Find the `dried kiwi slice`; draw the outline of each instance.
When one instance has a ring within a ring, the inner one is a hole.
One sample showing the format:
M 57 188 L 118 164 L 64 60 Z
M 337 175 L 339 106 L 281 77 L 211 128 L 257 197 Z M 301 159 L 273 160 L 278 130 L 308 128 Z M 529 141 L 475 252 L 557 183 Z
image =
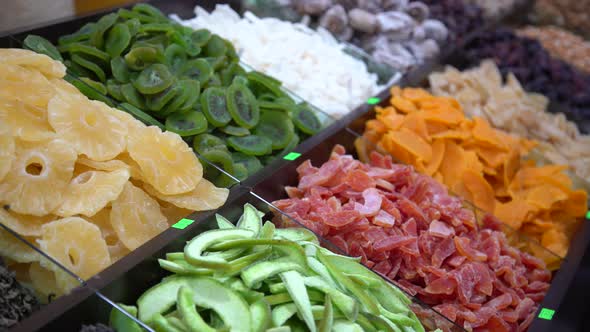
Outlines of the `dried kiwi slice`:
M 116 81 L 112 79 L 108 79 L 106 84 L 108 95 L 111 96 L 118 101 L 123 102 L 125 101 L 125 98 L 122 93 L 121 89 L 121 85 L 116 82 Z
M 281 83 L 273 78 L 256 71 L 252 71 L 246 74 L 249 82 L 249 85 L 254 93 L 257 95 L 261 95 L 265 93 L 269 93 L 274 95 L 277 97 L 283 97 L 287 95 L 280 89 Z
M 211 33 L 209 30 L 203 29 L 198 29 L 191 33 L 191 42 L 200 47 L 204 46 L 208 42 L 211 37 Z
M 234 125 L 230 125 L 223 127 L 219 128 L 220 131 L 228 135 L 233 136 L 246 136 L 251 134 L 250 130 L 247 129 L 243 127 L 233 126 Z
M 175 72 L 179 71 L 184 64 L 187 60 L 187 55 L 184 48 L 177 44 L 170 44 L 165 50 L 164 55 L 166 60 L 166 64 Z
M 295 107 L 293 113 L 292 118 L 295 125 L 298 129 L 307 134 L 312 135 L 320 131 L 322 127 L 321 123 L 314 112 L 310 109 L 308 105 L 303 102 Z
M 91 35 L 90 36 L 90 44 L 100 49 L 102 49 L 105 43 L 104 36 L 107 30 L 111 28 L 116 22 L 118 18 L 117 13 L 111 13 L 101 17 L 97 22 Z
M 225 171 L 232 174 L 234 169 L 233 165 L 233 161 L 230 154 L 227 150 L 219 149 L 209 149 L 199 154 L 208 161 L 213 164 Z M 205 167 L 208 168 L 212 166 L 208 165 Z
M 140 71 L 146 68 L 153 63 L 158 63 L 164 61 L 164 55 L 161 49 L 157 47 L 144 45 L 146 46 L 138 46 L 134 47 L 126 54 L 124 58 L 127 65 L 131 69 Z
M 289 142 L 283 149 L 280 153 L 276 154 L 277 157 L 281 157 L 291 152 L 296 148 L 300 141 L 300 137 L 296 134 L 295 133 Z
M 105 85 L 99 82 L 98 82 L 86 77 L 81 77 L 80 80 L 87 84 L 93 89 L 99 93 L 103 95 L 107 95 L 107 89 Z
M 247 168 L 242 164 L 235 164 L 234 162 L 233 167 L 233 171 L 231 174 L 240 181 L 243 181 L 247 179 L 249 175 Z
M 167 104 L 178 94 L 180 89 L 176 85 L 172 85 L 165 90 L 158 93 L 150 96 L 146 98 L 146 107 L 152 111 L 160 111 Z
M 163 91 L 173 84 L 174 80 L 174 76 L 170 72 L 167 67 L 163 64 L 152 64 L 141 72 L 139 76 L 133 82 L 134 87 L 143 94 L 155 94 Z
M 263 168 L 263 165 L 257 157 L 249 155 L 239 152 L 232 153 L 232 158 L 234 162 L 234 166 L 239 164 L 242 165 L 247 169 L 248 175 L 254 174 Z
M 124 23 L 116 23 L 113 27 L 108 33 L 105 45 L 105 50 L 111 57 L 115 57 L 121 55 L 126 48 L 128 47 L 131 40 L 131 35 L 128 26 Z
M 82 93 L 89 98 L 95 100 L 101 101 L 114 108 L 114 102 L 104 94 L 98 91 L 85 82 L 84 82 L 79 79 L 75 78 L 72 76 L 67 74 L 64 79 L 73 85 Z
M 131 83 L 126 83 L 121 86 L 121 91 L 127 102 L 136 107 L 141 109 L 145 109 L 145 104 L 144 99 L 138 92 Z
M 244 85 L 234 80 L 234 81 L 230 86 L 227 91 L 226 99 L 227 103 L 227 107 L 231 116 L 236 123 L 241 126 L 250 129 L 257 125 L 260 117 L 260 113 L 257 101 L 255 97 L 249 89 Z
M 272 141 L 272 149 L 275 150 L 284 148 L 291 140 L 295 132 L 293 123 L 286 113 L 278 111 L 271 111 L 269 110 L 262 113 L 259 123 L 254 130 L 254 134 L 259 136 L 266 137 Z
M 148 114 L 144 112 L 132 105 L 128 103 L 122 103 L 119 105 L 119 109 L 120 109 L 132 115 L 137 119 L 149 126 L 153 125 L 158 127 L 163 130 L 167 128 L 160 122 Z
M 90 22 L 81 27 L 79 30 L 71 34 L 61 36 L 58 40 L 58 45 L 62 45 L 84 41 L 87 41 L 90 37 L 96 26 L 96 22 Z
M 110 63 L 111 65 L 111 71 L 113 76 L 118 82 L 123 83 L 128 83 L 130 80 L 130 75 L 129 70 L 125 61 L 122 57 L 118 56 L 113 58 Z
M 193 111 L 188 113 L 175 113 L 167 117 L 166 122 L 166 129 L 170 131 L 174 132 L 181 136 L 191 136 L 199 134 L 206 132 L 208 123 L 206 118 L 202 113 Z
M 187 62 L 179 69 L 180 76 L 192 79 L 197 80 L 203 85 L 207 82 L 213 73 L 213 70 L 210 64 L 204 59 L 195 59 Z
M 200 83 L 196 80 L 186 79 L 178 82 L 183 92 L 187 94 L 189 98 L 186 98 L 185 102 L 181 104 L 178 108 L 182 111 L 189 110 L 195 108 L 195 106 L 199 104 L 200 90 Z
M 50 42 L 44 38 L 36 35 L 28 35 L 23 42 L 25 47 L 38 53 L 44 54 L 50 57 L 55 60 L 63 62 L 64 60 L 56 47 Z
M 226 102 L 226 89 L 219 87 L 210 87 L 203 92 L 200 98 L 201 107 L 203 112 L 211 124 L 217 127 L 221 127 L 227 125 L 231 121 L 232 117 L 228 110 Z
M 208 150 L 227 150 L 227 146 L 223 140 L 211 134 L 204 133 L 194 137 L 193 142 L 193 149 L 199 153 L 203 153 Z
M 227 49 L 227 45 L 226 45 L 224 40 L 219 36 L 215 34 L 212 34 L 205 47 L 205 52 L 206 56 L 211 57 L 220 57 L 222 56 L 226 53 Z
M 106 75 L 104 71 L 95 63 L 86 59 L 81 56 L 77 54 L 73 54 L 71 57 L 71 61 L 78 64 L 79 65 L 86 69 L 91 71 L 101 82 L 105 82 L 106 80 Z
M 272 153 L 272 141 L 266 137 L 254 135 L 250 135 L 248 136 L 239 137 L 235 136 L 229 137 L 227 140 L 228 145 L 237 151 L 244 153 L 248 155 L 260 156 Z

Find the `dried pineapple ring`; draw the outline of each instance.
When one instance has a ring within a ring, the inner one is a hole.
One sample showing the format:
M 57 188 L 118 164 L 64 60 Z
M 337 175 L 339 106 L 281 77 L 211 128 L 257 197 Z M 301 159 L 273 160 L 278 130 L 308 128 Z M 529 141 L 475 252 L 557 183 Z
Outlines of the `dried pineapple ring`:
M 112 172 L 92 171 L 88 171 L 83 173 L 72 179 L 64 196 L 63 204 L 55 211 L 55 214 L 63 217 L 81 214 L 89 217 L 92 216 L 102 209 L 110 202 L 116 199 L 122 191 L 125 184 L 129 179 L 130 173 L 128 169 L 123 168 Z
M 101 102 L 87 100 L 83 101 L 73 97 L 66 97 L 61 95 L 57 95 L 49 102 L 48 109 L 48 117 L 51 125 L 61 137 L 69 141 L 80 154 L 84 154 L 91 159 L 99 161 L 103 161 L 112 159 L 125 150 L 126 144 L 127 126 L 119 121 L 119 119 L 104 111 L 106 109 L 110 109 L 107 105 Z
M 49 140 L 55 137 L 55 133 L 49 124 L 45 109 L 40 108 L 30 105 L 18 100 L 6 100 L 0 98 L 0 123 L 6 123 L 10 128 L 13 136 L 17 137 L 25 141 L 44 141 Z M 0 89 L 2 88 L 0 83 Z
M 129 169 L 130 167 L 124 162 L 120 160 L 115 159 L 107 161 L 95 161 L 87 158 L 83 156 L 79 156 L 79 157 L 76 163 L 87 167 L 88 168 L 97 170 L 102 171 L 114 171 L 122 169 Z
M 23 214 L 42 216 L 50 213 L 62 203 L 65 192 L 72 177 L 75 161 L 77 156 L 75 151 L 70 147 L 68 142 L 60 139 L 56 139 L 45 143 L 33 145 L 29 143 L 23 143 L 17 142 L 17 148 L 16 157 L 9 172 L 0 185 L 0 200 L 10 205 L 11 210 Z
M 113 227 L 118 236 L 128 249 L 133 250 L 140 246 L 163 231 L 168 227 L 166 217 L 161 213 L 160 208 L 156 200 L 152 198 L 142 190 L 127 182 L 122 193 L 117 200 L 113 201 L 110 221 Z
M 7 211 L 4 209 L 0 209 L 0 222 L 8 227 L 12 230 L 20 235 L 25 236 L 41 236 L 41 229 L 42 225 L 53 220 L 57 219 L 57 217 L 53 215 L 47 215 L 42 217 L 18 214 Z
M 106 241 L 110 256 L 111 264 L 122 258 L 130 252 L 118 237 L 111 224 L 110 219 L 111 207 L 106 207 L 97 213 L 93 216 L 89 218 L 89 221 L 96 225 L 100 228 L 102 235 L 103 239 Z
M 0 49 L 0 63 L 4 63 L 29 67 L 36 69 L 45 75 L 49 77 L 61 78 L 65 76 L 66 72 L 66 67 L 60 62 L 52 59 L 46 55 L 23 49 Z
M 42 236 L 40 240 L 37 240 L 42 250 L 60 263 L 70 271 L 83 279 L 87 279 L 104 269 L 110 264 L 108 249 L 106 243 L 102 237 L 100 230 L 97 226 L 79 217 L 70 217 L 61 219 L 45 224 L 42 228 Z M 60 287 L 64 285 L 63 279 L 54 268 L 48 267 L 55 272 Z
M 28 263 L 32 262 L 39 261 L 40 257 L 40 254 L 21 240 L 17 238 L 3 228 L 0 228 L 0 243 L 3 245 L 0 245 L 0 256 L 5 259 L 9 259 L 19 263 Z
M 15 158 L 15 145 L 14 138 L 11 134 L 9 128 L 0 123 L 0 182 L 4 178 L 9 171 L 13 162 Z
M 130 172 L 131 178 L 141 180 L 143 179 L 143 175 L 140 167 L 135 160 L 134 161 L 128 153 L 122 153 L 114 160 L 122 162 L 129 168 Z
M 194 189 L 202 178 L 203 170 L 201 165 L 191 149 L 177 134 L 170 132 L 162 132 L 158 127 L 152 126 L 139 130 L 134 130 L 132 135 L 128 136 L 128 151 L 131 157 L 137 162 L 141 169 L 144 180 L 154 187 L 159 192 L 166 195 L 174 195 L 188 192 Z
M 151 195 L 156 197 L 161 200 L 168 202 L 176 206 L 194 211 L 200 211 L 216 209 L 223 205 L 227 198 L 229 193 L 229 190 L 225 188 L 219 188 L 215 186 L 210 182 L 205 179 L 202 179 L 194 190 L 187 193 L 175 195 L 164 195 L 160 193 L 148 184 L 144 185 L 145 190 Z
M 55 273 L 45 268 L 38 262 L 33 262 L 29 267 L 29 275 L 33 288 L 40 299 L 48 299 L 52 295 L 61 295 L 62 292 L 58 286 L 56 278 Z
M 40 108 L 46 110 L 49 100 L 56 94 L 56 90 L 48 79 L 39 72 L 35 70 L 30 69 L 15 65 L 0 64 L 0 99 L 11 100 L 18 100 L 28 105 Z
M 186 209 L 178 207 L 168 202 L 157 199 L 160 206 L 161 211 L 168 221 L 168 225 L 172 225 L 181 219 L 186 217 L 191 214 L 193 210 Z

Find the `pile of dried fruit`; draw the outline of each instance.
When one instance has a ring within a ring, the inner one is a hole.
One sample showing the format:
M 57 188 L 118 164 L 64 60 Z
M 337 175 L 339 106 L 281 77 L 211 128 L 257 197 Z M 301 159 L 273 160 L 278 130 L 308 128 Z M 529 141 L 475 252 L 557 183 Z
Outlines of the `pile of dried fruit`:
M 4 265 L 4 263 L 0 258 L 0 329 L 4 330 L 9 328 L 28 316 L 38 309 L 39 303 L 31 291 L 17 282 L 14 272 L 9 271 Z
M 247 203 L 243 215 L 235 225 L 217 214 L 218 229 L 209 230 L 193 238 L 185 247 L 183 252 L 168 253 L 165 259 L 159 259 L 160 266 L 173 273 L 145 292 L 137 301 L 137 307 L 125 306 L 128 311 L 158 331 L 210 331 L 229 330 L 238 332 L 265 331 L 365 331 L 424 331 L 424 328 L 409 307 L 412 301 L 400 291 L 364 267 L 354 258 L 337 255 L 321 247 L 315 235 L 303 228 L 276 229 L 271 222 L 262 222 L 262 213 Z M 138 325 L 128 319 L 112 326 L 119 331 L 129 331 L 129 325 Z
M 588 10 L 590 7 L 590 0 L 536 0 L 534 3 L 534 7 L 531 19 L 538 24 L 554 24 L 575 32 L 587 38 L 590 38 L 590 14 Z
M 482 9 L 476 5 L 466 3 L 462 0 L 422 0 L 429 8 L 431 17 L 444 23 L 449 31 L 450 41 L 457 45 L 461 45 L 467 36 L 480 28 L 485 23 Z
M 588 119 L 590 115 L 590 74 L 586 74 L 577 70 L 563 61 L 553 58 L 538 41 L 529 38 L 519 37 L 511 30 L 502 28 L 480 34 L 473 40 L 465 46 L 465 58 L 467 67 L 478 66 L 482 59 L 492 59 L 498 66 L 503 75 L 514 74 L 522 84 L 527 91 L 537 92 L 546 96 L 552 101 L 560 103 L 566 108 L 562 110 L 568 118 L 577 123 L 582 132 L 588 132 L 590 128 L 590 123 Z
M 504 15 L 508 14 L 518 5 L 522 3 L 527 0 L 497 0 L 493 1 L 481 0 L 465 0 L 466 3 L 474 4 L 478 6 L 482 9 L 484 14 L 486 18 L 497 19 L 501 19 Z
M 590 73 L 590 42 L 570 32 L 554 26 L 538 27 L 528 26 L 517 31 L 518 35 L 538 40 L 549 53 L 555 57 L 563 60 L 574 66 L 580 70 Z
M 505 83 L 499 70 L 493 61 L 487 60 L 482 62 L 479 66 L 462 72 L 452 67 L 447 67 L 444 72 L 434 73 L 428 77 L 433 94 L 452 97 L 458 100 L 466 114 L 472 117 L 476 116 L 484 118 L 495 127 L 525 138 L 537 140 L 540 144 L 535 148 L 540 151 L 549 162 L 556 164 L 567 164 L 576 175 L 590 183 L 590 136 L 580 134 L 575 124 L 568 121 L 562 113 L 554 114 L 546 112 L 548 102 L 547 98 L 538 94 L 525 92 L 513 73 L 508 74 Z
M 0 55 L 0 143 L 2 156 L 0 166 L 0 222 L 27 239 L 83 279 L 89 278 L 164 230 L 172 223 L 194 211 L 216 209 L 225 202 L 229 190 L 216 187 L 202 177 L 202 166 L 188 145 L 177 135 L 171 132 L 163 132 L 157 127 L 147 127 L 126 113 L 112 108 L 99 101 L 92 101 L 63 79 L 66 68 L 60 63 L 44 55 L 21 49 L 1 49 Z M 65 292 L 75 285 L 71 278 L 56 266 L 44 261 L 31 249 L 14 241 L 3 241 L 2 255 L 16 262 L 31 263 L 29 274 L 36 289 L 45 292 L 51 290 L 57 294 Z M 4 243 L 11 244 L 4 249 Z
M 57 48 L 39 36 L 28 36 L 24 43 L 29 48 L 64 62 L 70 71 L 80 77 L 82 81 L 72 81 L 87 97 L 113 104 L 120 103 L 118 107 L 130 113 L 143 122 L 176 133 L 189 141 L 193 140 L 194 149 L 208 160 L 219 165 L 226 171 L 243 180 L 260 169 L 273 158 L 293 149 L 300 140 L 319 131 L 323 125 L 314 112 L 306 103 L 297 103 L 282 90 L 280 82 L 255 71 L 247 72 L 241 67 L 238 56 L 230 42 L 206 30 L 193 30 L 171 21 L 155 8 L 145 4 L 137 4 L 131 11 L 124 9 L 104 16 L 96 22 L 89 23 L 73 34 L 60 37 Z M 219 186 L 229 186 L 228 177 L 208 166 L 205 176 Z
M 483 210 L 492 213 L 505 223 L 537 240 L 546 248 L 564 258 L 571 239 L 587 209 L 587 193 L 582 190 L 573 190 L 571 180 L 563 171 L 568 167 L 559 165 L 537 166 L 532 160 L 520 161 L 535 143 L 492 128 L 488 122 L 480 117 L 466 118 L 459 103 L 453 98 L 433 96 L 424 90 L 411 88 L 401 89 L 393 87 L 389 106 L 376 108 L 376 119 L 367 122 L 364 135 L 366 139 L 404 163 L 415 166 L 416 170 L 433 177 L 454 192 Z M 366 149 L 375 149 L 360 138 L 358 142 L 359 154 L 363 159 L 367 158 Z M 539 252 L 538 256 L 550 264 L 556 262 L 556 257 Z
M 449 195 L 444 187 L 429 177 L 414 172 L 411 166 L 393 164 L 390 157 L 384 157 L 375 152 L 370 155 L 370 164 L 365 164 L 346 154 L 343 146 L 336 146 L 327 162 L 315 168 L 309 160 L 298 167 L 299 181 L 297 187 L 286 187 L 289 198 L 273 202 L 275 206 L 353 256 L 361 257 L 364 264 L 386 276 L 451 320 L 468 330 L 479 331 L 524 331 L 534 318 L 537 306 L 542 300 L 548 288 L 551 275 L 542 261 L 509 245 L 504 233 L 494 229 L 496 221 L 488 216 L 479 226 L 472 211 L 463 207 L 461 199 Z

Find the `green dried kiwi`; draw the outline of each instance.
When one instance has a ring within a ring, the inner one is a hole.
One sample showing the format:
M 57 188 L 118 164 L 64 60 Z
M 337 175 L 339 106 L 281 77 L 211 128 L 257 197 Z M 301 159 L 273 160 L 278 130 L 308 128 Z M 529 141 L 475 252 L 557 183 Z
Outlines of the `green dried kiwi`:
M 64 65 L 67 67 L 67 71 L 73 74 L 78 77 L 89 77 L 93 75 L 93 73 L 87 69 L 75 63 L 70 60 L 64 60 Z
M 252 128 L 258 124 L 260 113 L 257 101 L 255 97 L 249 89 L 244 85 L 234 81 L 227 90 L 226 98 L 227 108 L 233 119 L 237 124 L 248 129 Z
M 272 141 L 272 150 L 283 149 L 290 142 L 295 132 L 293 123 L 287 114 L 283 112 L 267 110 L 260 115 L 260 121 L 254 130 L 254 134 L 259 136 L 266 137 Z
M 229 125 L 228 125 L 224 127 L 220 127 L 219 130 L 224 133 L 231 136 L 246 136 L 251 134 L 250 130 L 246 128 L 237 126 Z
M 199 134 L 206 132 L 208 125 L 206 117 L 200 112 L 193 111 L 186 113 L 174 113 L 167 117 L 165 124 L 168 131 L 174 132 L 183 137 L 187 136 L 191 136 Z
M 156 94 L 151 95 L 148 97 L 146 97 L 146 105 L 149 110 L 156 112 L 160 111 L 161 109 L 175 97 L 179 90 L 175 84 L 162 91 Z
M 114 104 L 111 99 L 106 96 L 106 95 L 101 93 L 87 83 L 73 77 L 69 75 L 65 75 L 64 79 L 76 87 L 79 91 L 92 100 L 96 100 L 101 101 L 110 106 L 114 108 Z
M 257 94 L 257 99 L 259 102 L 259 107 L 263 108 L 262 107 L 261 103 L 264 102 L 274 102 L 277 98 L 274 94 L 270 93 L 263 93 L 258 95 Z
M 211 124 L 216 127 L 221 127 L 227 125 L 231 121 L 232 117 L 228 110 L 228 107 L 226 101 L 226 89 L 219 87 L 212 87 L 205 89 L 200 98 L 201 107 L 203 112 Z
M 63 62 L 63 58 L 57 48 L 50 42 L 46 39 L 42 37 L 35 35 L 28 35 L 25 39 L 23 43 L 26 48 L 41 54 L 44 54 L 55 60 Z
M 118 18 L 118 13 L 112 13 L 102 16 L 96 23 L 96 25 L 90 37 L 90 44 L 101 50 L 104 46 L 105 41 L 104 39 L 104 35 L 107 31 L 109 29 L 115 24 Z
M 229 152 L 225 149 L 208 149 L 203 152 L 199 152 L 199 156 L 200 155 L 212 164 L 213 164 L 230 174 L 233 174 L 234 169 L 233 166 L 233 161 Z M 209 165 L 205 165 L 207 169 L 213 166 Z
M 179 76 L 197 80 L 203 85 L 207 82 L 213 73 L 212 67 L 210 65 L 206 60 L 202 59 L 194 59 L 186 62 L 181 68 L 179 72 L 180 74 Z
M 137 19 L 138 20 L 142 23 L 154 23 L 159 21 L 159 20 L 153 17 L 139 13 L 126 9 L 120 9 L 116 12 L 121 18 L 129 20 L 133 19 Z
M 148 114 L 142 111 L 138 108 L 128 103 L 122 103 L 121 103 L 118 108 L 132 115 L 137 119 L 149 126 L 156 126 L 163 130 L 166 130 L 165 126 L 160 122 Z
M 288 143 L 283 149 L 282 151 L 275 155 L 278 157 L 281 157 L 291 152 L 296 148 L 300 141 L 300 137 L 296 134 L 293 134 L 292 138 L 291 139 Z
M 125 61 L 128 67 L 131 69 L 140 71 L 146 68 L 153 63 L 158 63 L 163 61 L 164 57 L 163 53 L 160 48 L 153 46 L 136 46 L 134 45 L 130 51 L 124 56 Z
M 289 111 L 295 107 L 296 105 L 294 101 L 291 98 L 287 97 L 281 97 L 277 98 L 275 97 L 270 100 L 262 100 L 258 99 L 259 104 L 259 108 L 264 109 L 271 109 L 284 111 L 288 110 Z
M 166 22 L 168 22 L 168 19 L 160 10 L 153 6 L 148 4 L 142 3 L 135 5 L 132 9 L 132 11 L 140 14 L 155 18 L 159 21 Z
M 132 82 L 134 86 L 140 93 L 145 94 L 155 94 L 165 90 L 173 84 L 174 80 L 174 76 L 170 72 L 167 67 L 163 64 L 158 63 L 156 64 L 152 64 L 148 67 L 143 70 L 137 78 Z
M 235 164 L 234 162 L 233 167 L 233 171 L 231 174 L 240 181 L 243 181 L 247 179 L 249 175 L 247 168 L 242 164 Z
M 269 154 L 272 152 L 272 141 L 266 137 L 254 135 L 250 135 L 248 136 L 239 137 L 235 136 L 229 137 L 227 140 L 228 145 L 237 151 L 244 153 L 248 155 L 261 156 Z
M 58 50 L 63 53 L 64 52 L 70 53 L 70 55 L 79 54 L 79 55 L 90 56 L 107 64 L 109 63 L 110 59 L 110 55 L 107 53 L 97 48 L 92 46 L 79 43 L 73 43 L 69 44 L 58 46 Z
M 151 47 L 155 47 L 161 50 L 162 54 L 164 50 L 164 46 L 169 44 L 169 38 L 167 34 L 159 33 L 147 33 L 139 32 L 136 36 L 136 40 L 133 46 L 134 48 L 141 46 Z
M 63 45 L 67 44 L 80 42 L 85 41 L 89 39 L 96 26 L 96 22 L 90 22 L 81 27 L 79 30 L 71 34 L 64 35 L 58 38 L 58 45 Z
M 233 44 L 228 40 L 224 40 L 224 41 L 226 45 L 226 54 L 230 60 L 239 60 L 239 56 Z
M 188 102 L 191 97 L 194 93 L 189 90 L 184 80 L 182 80 L 177 82 L 174 88 L 177 92 L 174 98 L 159 112 L 155 116 L 165 119 L 169 115 L 173 113 L 178 112 L 183 105 Z
M 186 79 L 179 82 L 181 88 L 184 92 L 188 94 L 188 98 L 186 98 L 185 102 L 178 106 L 178 109 L 182 111 L 190 110 L 195 108 L 195 106 L 199 104 L 200 92 L 201 90 L 199 81 L 195 80 Z
M 141 22 L 136 18 L 131 19 L 127 20 L 124 22 L 127 26 L 131 37 L 133 37 L 138 33 L 141 26 Z
M 255 71 L 253 71 L 246 74 L 246 76 L 249 82 L 249 86 L 256 95 L 261 95 L 267 93 L 269 93 L 278 97 L 283 97 L 287 95 L 280 88 L 281 84 L 276 82 L 276 80 L 272 79 L 267 76 Z
M 232 158 L 235 165 L 239 164 L 244 166 L 247 170 L 248 174 L 250 175 L 254 174 L 263 168 L 263 165 L 257 157 L 249 155 L 239 152 L 232 152 Z
M 205 55 L 208 57 L 220 57 L 224 55 L 226 53 L 227 49 L 227 45 L 225 44 L 225 40 L 218 35 L 214 34 L 212 34 L 205 47 Z
M 140 26 L 139 31 L 141 33 L 172 33 L 174 30 L 173 26 L 169 23 L 147 23 L 149 24 L 144 24 Z
M 177 44 L 170 44 L 165 50 L 164 54 L 166 63 L 174 72 L 178 72 L 182 66 L 187 60 L 187 55 L 184 48 Z
M 221 80 L 218 75 L 214 73 L 209 79 L 204 86 L 204 88 L 213 87 L 221 87 L 223 86 Z
M 144 99 L 134 87 L 131 83 L 127 83 L 122 85 L 121 86 L 121 91 L 127 102 L 132 105 L 136 107 L 142 109 L 146 109 Z
M 209 30 L 203 29 L 199 29 L 194 31 L 193 31 L 190 36 L 191 40 L 192 43 L 200 47 L 202 47 L 207 44 L 207 43 L 211 37 L 211 33 Z
M 292 118 L 293 122 L 297 128 L 306 134 L 312 135 L 320 131 L 322 127 L 321 123 L 314 112 L 310 108 L 306 103 L 302 103 L 293 108 Z
M 219 70 L 222 68 L 226 67 L 227 63 L 227 57 L 223 55 L 224 56 L 214 57 L 208 57 L 204 58 L 211 66 L 214 70 L 215 71 Z
M 108 79 L 106 83 L 106 86 L 108 94 L 118 101 L 122 102 L 126 100 L 122 93 L 121 89 L 121 85 L 116 81 L 112 79 Z
M 193 149 L 200 154 L 201 154 L 208 150 L 222 150 L 227 151 L 227 146 L 223 140 L 213 135 L 207 133 L 203 133 L 198 135 L 194 137 L 193 142 Z
M 224 86 L 229 86 L 232 82 L 236 72 L 236 68 L 239 66 L 238 61 L 233 61 L 230 63 L 218 73 L 221 80 L 221 84 Z
M 106 52 L 113 58 L 118 56 L 122 54 L 125 49 L 129 46 L 131 39 L 131 35 L 128 26 L 124 23 L 116 23 L 113 27 L 107 34 L 106 42 L 105 47 Z
M 115 79 L 116 80 L 121 83 L 126 83 L 130 82 L 130 75 L 129 70 L 125 61 L 121 56 L 117 56 L 112 59 L 110 63 L 111 65 L 111 70 L 112 74 Z
M 107 95 L 107 89 L 105 85 L 99 82 L 93 80 L 87 77 L 81 77 L 79 79 L 88 85 L 99 93 L 103 95 Z
M 106 80 L 106 75 L 104 71 L 95 63 L 86 59 L 81 56 L 77 54 L 73 54 L 71 57 L 71 61 L 87 69 L 93 73 L 101 82 L 105 82 Z
M 247 86 L 248 82 L 249 83 L 246 77 L 241 75 L 236 75 L 233 79 L 231 83 L 234 84 L 241 84 Z

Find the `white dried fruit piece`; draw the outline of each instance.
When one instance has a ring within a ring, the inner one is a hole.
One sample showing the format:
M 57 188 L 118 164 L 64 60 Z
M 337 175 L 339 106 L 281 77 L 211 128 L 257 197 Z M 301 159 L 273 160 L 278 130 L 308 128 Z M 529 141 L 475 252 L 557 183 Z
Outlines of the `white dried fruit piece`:
M 36 237 L 41 235 L 41 227 L 46 223 L 54 220 L 58 218 L 56 215 L 35 216 L 19 214 L 0 208 L 0 223 L 1 223 L 20 235 L 23 236 L 32 236 Z
M 158 127 L 153 126 L 138 130 L 134 130 L 132 135 L 128 136 L 128 152 L 132 159 L 139 165 L 143 179 L 155 188 L 159 192 L 168 195 L 174 195 L 188 192 L 194 189 L 202 178 L 203 171 L 202 166 L 195 157 L 194 153 L 182 138 L 176 134 L 171 132 L 162 132 Z
M 109 106 L 101 102 L 88 100 L 84 101 L 74 97 L 68 97 L 60 95 L 56 95 L 49 103 L 48 108 L 48 117 L 51 125 L 61 137 L 69 141 L 79 154 L 83 154 L 92 160 L 103 161 L 112 159 L 125 150 L 127 133 L 127 126 L 109 113 L 104 110 L 110 110 Z
M 8 173 L 0 184 L 0 201 L 9 205 L 12 210 L 18 213 L 38 216 L 42 216 L 50 213 L 62 203 L 65 192 L 72 177 L 77 154 L 67 141 L 55 139 L 45 143 L 31 143 L 17 142 L 16 157 Z
M 139 188 L 127 182 L 122 193 L 117 200 L 112 202 L 112 208 L 110 216 L 110 222 L 118 236 L 129 250 L 134 250 L 169 227 L 165 216 L 161 213 L 160 208 L 156 200 L 152 198 Z
M 111 172 L 95 171 L 90 171 L 84 172 L 72 179 L 66 191 L 63 202 L 59 208 L 54 213 L 57 215 L 64 217 L 76 215 L 83 215 L 89 217 L 95 214 L 120 195 L 126 182 L 129 180 L 130 174 L 129 169 L 122 168 Z
M 151 186 L 146 184 L 144 186 L 145 190 L 151 195 L 163 201 L 173 204 L 178 207 L 194 211 L 202 211 L 216 209 L 223 205 L 223 204 L 227 199 L 229 192 L 229 190 L 225 188 L 219 188 L 215 186 L 210 182 L 203 178 L 196 187 L 195 189 L 187 193 L 175 195 L 164 195 L 160 193 Z

